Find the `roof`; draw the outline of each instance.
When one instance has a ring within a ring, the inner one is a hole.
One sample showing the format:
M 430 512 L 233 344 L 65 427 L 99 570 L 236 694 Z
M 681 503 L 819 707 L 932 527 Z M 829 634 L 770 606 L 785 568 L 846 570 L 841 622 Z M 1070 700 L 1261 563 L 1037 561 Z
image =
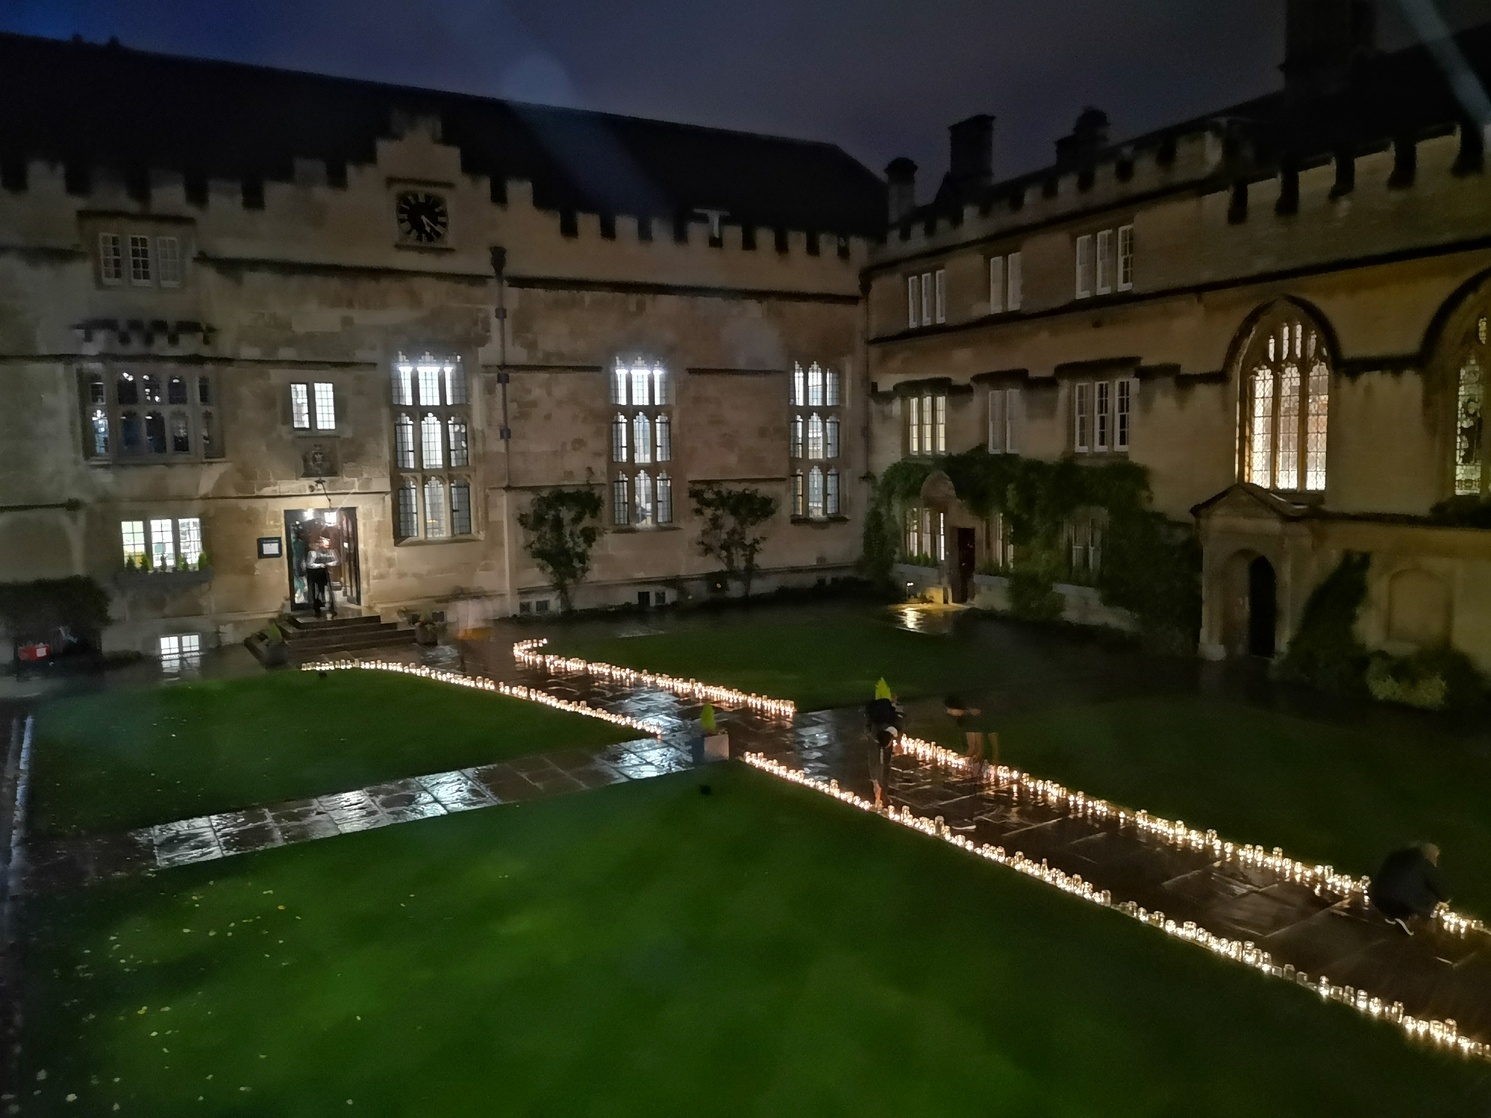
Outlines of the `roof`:
M 509 178 L 532 181 L 535 204 L 543 208 L 666 218 L 700 209 L 727 210 L 729 222 L 839 234 L 878 235 L 885 227 L 885 186 L 875 174 L 835 145 L 238 64 L 148 53 L 122 47 L 0 33 L 0 160 L 42 159 L 133 172 L 167 169 L 212 178 L 290 180 L 296 157 L 350 165 L 374 163 L 376 139 L 391 136 L 395 113 L 440 116 L 443 141 L 459 148 L 464 171 L 493 178 L 495 197 Z
M 1115 162 L 1129 158 L 1136 149 L 1164 149 L 1182 136 L 1207 129 L 1222 129 L 1233 151 L 1222 174 L 1253 179 L 1273 174 L 1287 165 L 1309 166 L 1341 152 L 1362 153 L 1383 148 L 1397 138 L 1420 139 L 1449 132 L 1464 119 L 1491 124 L 1491 23 L 1484 23 L 1444 39 L 1366 58 L 1356 64 L 1346 85 L 1332 92 L 1303 96 L 1280 90 L 1102 148 L 1092 154 L 1091 163 Z M 944 213 L 958 218 L 964 204 L 988 205 L 1047 183 L 1056 176 L 1078 168 L 1060 160 L 1050 166 L 978 189 L 972 196 L 940 197 L 907 217 L 908 222 Z

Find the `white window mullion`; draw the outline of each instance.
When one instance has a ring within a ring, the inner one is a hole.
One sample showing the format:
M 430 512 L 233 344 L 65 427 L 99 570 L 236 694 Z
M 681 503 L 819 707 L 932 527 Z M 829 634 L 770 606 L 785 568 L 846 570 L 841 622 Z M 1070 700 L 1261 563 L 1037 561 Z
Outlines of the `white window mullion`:
M 1112 293 L 1113 273 L 1113 230 L 1102 230 L 1096 234 L 1096 261 L 1095 294 L 1108 294 Z
M 908 318 L 908 328 L 917 328 L 920 324 L 920 311 L 921 307 L 920 284 L 919 276 L 912 275 L 907 278 Z

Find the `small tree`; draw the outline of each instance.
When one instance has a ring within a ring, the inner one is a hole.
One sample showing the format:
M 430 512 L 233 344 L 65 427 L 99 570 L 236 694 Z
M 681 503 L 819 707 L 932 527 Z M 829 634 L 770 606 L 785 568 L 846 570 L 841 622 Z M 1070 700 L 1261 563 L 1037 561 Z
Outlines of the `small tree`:
M 572 607 L 572 590 L 588 575 L 592 548 L 599 535 L 599 519 L 603 505 L 600 493 L 590 488 L 553 488 L 538 495 L 527 510 L 519 514 L 518 522 L 529 535 L 524 548 L 545 573 L 559 597 L 562 611 L 568 612 Z
M 716 558 L 721 564 L 727 577 L 741 579 L 744 596 L 749 597 L 758 554 L 765 541 L 765 535 L 757 529 L 772 517 L 778 508 L 775 498 L 755 488 L 730 489 L 716 484 L 690 486 L 689 495 L 702 525 L 697 542 L 701 554 Z

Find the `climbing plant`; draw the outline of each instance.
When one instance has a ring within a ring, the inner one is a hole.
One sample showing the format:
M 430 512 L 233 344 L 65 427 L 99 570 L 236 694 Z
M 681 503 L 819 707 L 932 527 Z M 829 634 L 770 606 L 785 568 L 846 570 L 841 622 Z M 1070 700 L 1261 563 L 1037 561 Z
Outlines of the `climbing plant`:
M 1009 584 L 1012 609 L 1038 619 L 1055 619 L 1061 615 L 1062 599 L 1053 586 L 1071 576 L 1065 532 L 1073 517 L 1084 510 L 1103 514 L 1103 557 L 1095 583 L 1106 603 L 1133 612 L 1147 637 L 1167 646 L 1194 645 L 1200 619 L 1199 554 L 1190 526 L 1173 523 L 1152 509 L 1148 471 L 1129 461 L 1088 466 L 1068 457 L 1054 462 L 990 453 L 980 448 L 934 460 L 901 460 L 879 477 L 866 518 L 862 565 L 866 577 L 889 584 L 892 566 L 901 556 L 905 511 L 916 504 L 922 485 L 933 470 L 945 471 L 966 508 L 986 521 L 1000 513 L 1018 556 Z
M 731 488 L 716 484 L 701 484 L 690 487 L 689 495 L 702 525 L 696 543 L 702 555 L 715 558 L 721 563 L 727 588 L 729 580 L 740 579 L 744 596 L 749 597 L 758 555 L 765 542 L 765 533 L 759 530 L 777 511 L 776 499 L 756 488 Z
M 548 578 L 559 597 L 562 611 L 568 612 L 572 607 L 572 590 L 588 575 L 592 548 L 599 536 L 599 519 L 603 505 L 600 493 L 592 488 L 553 488 L 540 493 L 518 517 L 519 524 L 529 535 L 524 547 Z

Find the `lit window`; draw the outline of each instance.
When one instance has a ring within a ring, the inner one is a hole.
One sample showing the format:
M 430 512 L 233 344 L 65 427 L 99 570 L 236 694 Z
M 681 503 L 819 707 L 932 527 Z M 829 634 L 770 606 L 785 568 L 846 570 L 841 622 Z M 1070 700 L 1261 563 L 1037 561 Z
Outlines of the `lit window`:
M 839 457 L 839 449 L 840 421 L 837 416 L 830 416 L 825 422 L 825 451 L 824 458 L 835 459 Z
M 1240 409 L 1243 481 L 1278 490 L 1318 492 L 1325 488 L 1330 368 L 1322 335 L 1290 310 L 1264 318 L 1246 348 L 1239 366 L 1246 371 L 1242 379 L 1243 405 Z
M 309 385 L 300 383 L 292 383 L 290 387 L 291 399 L 291 412 L 292 428 L 297 429 L 308 429 L 310 425 Z
M 802 469 L 793 471 L 792 478 L 792 516 L 797 517 L 803 517 L 806 513 L 805 486 L 805 477 Z
M 158 649 L 163 671 L 175 673 L 185 670 L 199 670 L 201 666 L 201 639 L 199 634 L 178 634 L 159 637 Z
M 825 505 L 825 515 L 832 517 L 841 515 L 840 480 L 839 470 L 830 469 L 826 476 Z
M 78 383 L 84 410 L 83 453 L 93 462 L 192 461 L 221 457 L 222 447 L 216 436 L 216 419 L 210 373 L 162 375 L 122 371 L 110 383 L 98 371 L 81 371 Z M 143 413 L 136 408 L 139 404 L 156 405 Z M 118 435 L 117 446 L 110 434 Z
M 146 545 L 145 522 L 141 520 L 122 521 L 121 528 L 124 561 L 127 566 L 143 566 L 147 551 Z
M 1484 430 L 1485 375 L 1489 354 L 1487 349 L 1488 317 L 1480 314 L 1475 321 L 1475 327 L 1462 342 L 1457 381 L 1454 421 L 1453 491 L 1459 495 L 1480 495 L 1483 491 L 1485 447 Z
M 159 276 L 159 282 L 162 287 L 179 287 L 182 282 L 182 258 L 179 238 L 173 236 L 161 236 L 156 238 L 156 259 Z
M 808 471 L 807 486 L 807 515 L 812 518 L 821 518 L 825 515 L 824 508 L 824 475 L 821 467 L 815 466 Z
M 807 404 L 811 407 L 822 407 L 824 403 L 824 380 L 823 371 L 816 362 L 809 367 L 808 374 L 808 397 Z
M 791 422 L 790 447 L 790 458 L 803 458 L 804 436 L 804 430 L 805 424 L 803 416 L 799 414 L 794 416 Z
M 394 414 L 394 469 L 405 473 L 393 479 L 393 517 L 395 538 L 401 541 L 415 539 L 444 540 L 472 533 L 471 478 L 450 476 L 445 470 L 471 466 L 469 399 L 467 376 L 461 358 L 425 353 L 413 359 L 400 353 L 391 366 L 391 397 L 396 408 L 420 407 L 418 418 L 403 410 Z M 335 425 L 333 385 L 315 385 L 312 395 L 316 425 Z
M 806 398 L 805 385 L 806 373 L 801 364 L 797 363 L 794 367 L 791 405 L 801 407 L 806 405 Z
M 196 569 L 203 552 L 201 520 L 194 518 L 178 518 L 176 523 L 179 554 L 184 567 Z
M 671 393 L 667 370 L 656 362 L 617 360 L 613 369 L 612 386 L 613 402 L 626 410 L 616 412 L 611 424 L 612 494 L 612 524 L 616 526 L 650 527 L 672 521 L 672 479 L 666 474 L 654 474 L 647 470 L 632 472 L 628 467 L 672 461 Z
M 152 282 L 151 254 L 150 237 L 140 235 L 130 235 L 128 239 L 130 262 L 130 283 L 136 286 L 149 286 Z
M 440 469 L 444 463 L 443 447 L 439 417 L 433 413 L 428 413 L 421 419 L 420 430 L 420 439 L 422 451 L 421 464 L 424 469 Z
M 824 424 L 821 416 L 815 413 L 809 417 L 807 428 L 807 458 L 820 461 L 824 456 Z
M 98 240 L 99 246 L 99 269 L 100 281 L 107 285 L 117 285 L 123 282 L 123 251 L 121 235 L 115 233 L 101 233 Z
M 333 385 L 329 383 L 314 383 L 313 392 L 315 425 L 318 430 L 335 430 L 336 422 Z
M 426 479 L 424 486 L 425 518 L 425 538 L 430 539 L 444 539 L 448 534 L 445 484 L 441 478 L 431 477 Z
M 1133 238 L 1134 228 L 1133 223 L 1119 227 L 1117 231 L 1118 254 L 1117 265 L 1117 290 L 1128 291 L 1133 289 Z
M 828 370 L 825 375 L 825 405 L 829 407 L 837 407 L 841 405 L 841 381 L 840 374 L 833 370 Z
M 175 541 L 170 518 L 151 519 L 148 523 L 150 539 L 150 565 L 153 570 L 170 570 L 175 568 Z

